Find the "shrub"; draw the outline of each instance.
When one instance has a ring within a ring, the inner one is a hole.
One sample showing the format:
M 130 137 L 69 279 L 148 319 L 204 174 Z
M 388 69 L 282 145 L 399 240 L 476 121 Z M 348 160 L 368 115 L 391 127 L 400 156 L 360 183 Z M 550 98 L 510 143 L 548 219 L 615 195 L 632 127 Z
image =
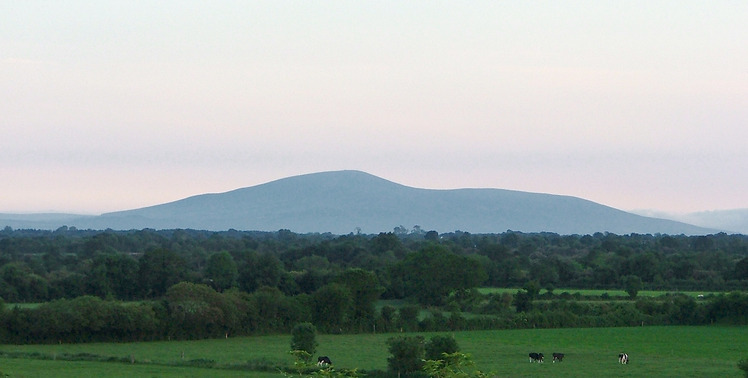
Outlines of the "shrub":
M 423 365 L 424 349 L 424 338 L 421 336 L 409 337 L 402 336 L 389 338 L 386 342 L 391 355 L 388 359 L 388 367 L 391 372 L 398 374 L 404 374 L 421 370 Z
M 642 282 L 641 278 L 635 275 L 630 275 L 623 278 L 623 282 L 624 284 L 625 290 L 632 299 L 636 298 L 637 294 L 641 290 L 642 286 Z
M 316 329 L 314 325 L 307 322 L 296 324 L 292 330 L 291 350 L 299 350 L 307 352 L 311 356 L 315 354 L 317 345 L 316 336 Z
M 452 354 L 459 351 L 459 348 L 456 341 L 452 336 L 446 335 L 437 335 L 428 340 L 425 345 L 425 355 L 427 360 L 443 360 L 444 358 L 443 353 Z

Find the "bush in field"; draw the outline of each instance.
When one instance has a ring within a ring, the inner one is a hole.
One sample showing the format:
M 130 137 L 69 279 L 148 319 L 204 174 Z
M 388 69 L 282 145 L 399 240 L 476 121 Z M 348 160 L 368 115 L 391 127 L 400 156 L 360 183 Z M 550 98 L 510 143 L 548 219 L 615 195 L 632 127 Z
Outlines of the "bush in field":
M 305 351 L 311 356 L 315 354 L 317 345 L 316 336 L 316 329 L 314 325 L 307 322 L 296 324 L 292 330 L 291 350 L 296 351 Z
M 625 286 L 625 290 L 629 295 L 631 299 L 635 298 L 642 287 L 642 282 L 641 278 L 635 275 L 630 275 L 623 278 L 624 288 Z
M 460 351 L 456 340 L 452 336 L 446 335 L 437 335 L 428 340 L 425 345 L 425 358 L 428 360 L 439 360 L 444 359 L 443 354 L 445 353 L 450 354 Z
M 414 372 L 421 370 L 423 366 L 424 348 L 424 338 L 421 336 L 409 337 L 401 336 L 389 338 L 386 343 L 389 351 L 391 355 L 388 359 L 388 368 L 391 372 L 399 375 Z

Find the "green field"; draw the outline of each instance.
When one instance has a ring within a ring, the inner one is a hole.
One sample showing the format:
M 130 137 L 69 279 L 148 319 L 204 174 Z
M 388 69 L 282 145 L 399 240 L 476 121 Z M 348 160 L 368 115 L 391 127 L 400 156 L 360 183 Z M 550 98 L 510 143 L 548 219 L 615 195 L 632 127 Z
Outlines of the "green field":
M 748 358 L 748 327 L 674 327 L 649 327 L 478 331 L 452 333 L 463 351 L 472 355 L 477 368 L 503 376 L 522 377 L 544 376 L 565 377 L 676 377 L 689 376 L 712 377 L 742 377 L 736 364 L 740 359 Z M 273 373 L 168 366 L 185 360 L 198 359 L 214 359 L 219 366 L 262 360 L 281 365 L 291 365 L 292 359 L 288 352 L 291 336 L 263 336 L 193 341 L 130 343 L 95 343 L 89 344 L 0 346 L 0 353 L 38 353 L 48 356 L 83 353 L 115 357 L 133 356 L 137 363 L 35 360 L 15 358 L 0 358 L 0 371 L 12 377 L 55 376 L 63 377 L 82 376 L 245 376 L 262 377 L 281 376 Z M 330 355 L 337 368 L 385 369 L 388 355 L 385 340 L 394 334 L 363 334 L 359 335 L 318 335 L 318 354 Z M 529 364 L 527 354 L 532 351 L 541 352 L 548 356 L 545 364 Z M 617 354 L 622 350 L 630 354 L 631 362 L 627 367 L 617 364 Z M 565 352 L 566 358 L 563 363 L 550 364 L 550 355 L 554 352 Z M 433 334 L 422 334 L 428 338 Z

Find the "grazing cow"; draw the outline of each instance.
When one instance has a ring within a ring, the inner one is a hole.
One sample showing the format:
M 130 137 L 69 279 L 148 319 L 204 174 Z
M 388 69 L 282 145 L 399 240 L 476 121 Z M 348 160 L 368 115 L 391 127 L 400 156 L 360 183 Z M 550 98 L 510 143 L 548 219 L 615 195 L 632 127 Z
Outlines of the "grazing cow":
M 629 360 L 629 358 L 628 354 L 624 353 L 620 353 L 619 356 L 619 363 L 622 364 L 628 364 Z
M 332 365 L 332 363 L 329 357 L 325 356 L 320 356 L 319 358 L 318 356 L 318 361 L 317 365 L 319 366 L 323 366 Z
M 553 357 L 552 362 L 554 363 L 558 361 L 559 362 L 563 361 L 564 355 L 563 353 L 553 353 L 552 355 Z
M 534 353 L 529 353 L 530 363 L 535 362 L 542 363 L 544 357 L 542 353 L 538 353 L 532 352 Z

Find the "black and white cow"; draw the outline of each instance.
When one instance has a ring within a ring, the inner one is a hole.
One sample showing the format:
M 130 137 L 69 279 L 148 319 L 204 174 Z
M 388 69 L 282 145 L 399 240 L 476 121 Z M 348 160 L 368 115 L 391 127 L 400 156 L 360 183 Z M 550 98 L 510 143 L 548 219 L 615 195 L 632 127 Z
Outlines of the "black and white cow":
M 629 360 L 629 358 L 628 354 L 624 353 L 620 353 L 619 356 L 619 363 L 622 364 L 628 364 Z
M 332 365 L 332 363 L 329 357 L 325 356 L 320 356 L 319 358 L 318 356 L 318 361 L 317 365 L 320 366 L 325 366 Z
M 553 353 L 552 355 L 553 357 L 552 362 L 554 363 L 558 361 L 559 362 L 563 361 L 564 355 L 563 353 Z
M 538 353 L 532 352 L 534 353 L 529 353 L 530 363 L 535 362 L 542 363 L 544 358 L 543 353 Z

